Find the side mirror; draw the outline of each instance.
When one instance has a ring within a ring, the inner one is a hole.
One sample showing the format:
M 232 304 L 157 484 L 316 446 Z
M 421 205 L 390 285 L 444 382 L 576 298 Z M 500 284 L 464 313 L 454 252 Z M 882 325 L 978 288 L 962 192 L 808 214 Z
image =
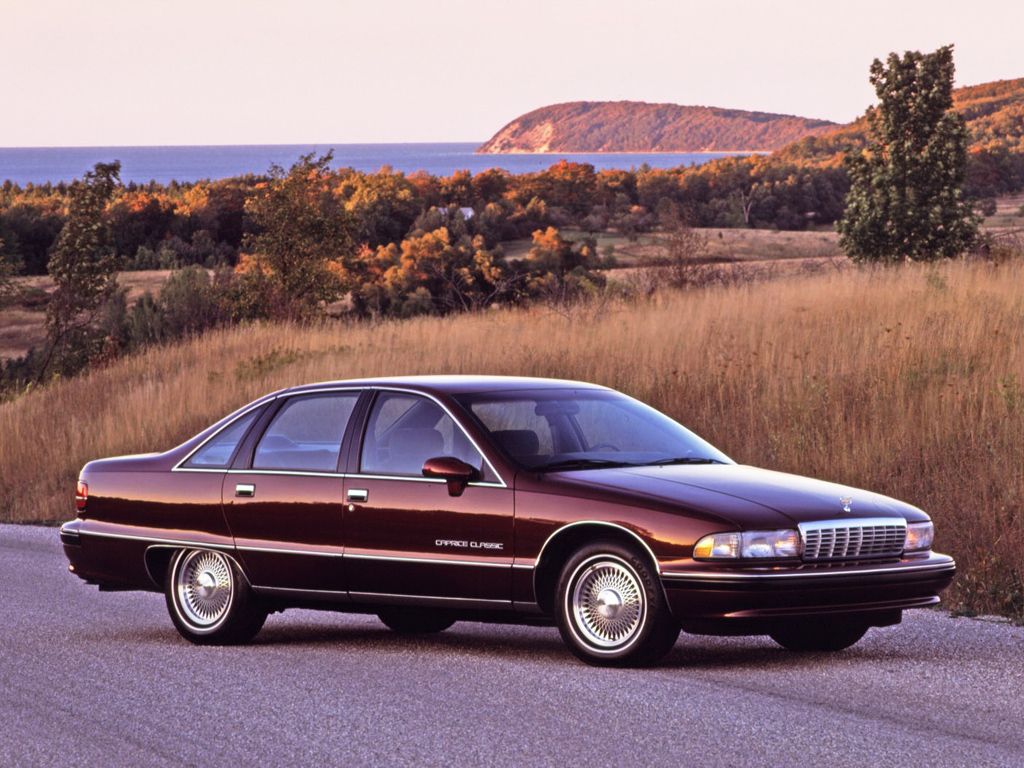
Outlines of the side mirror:
M 425 460 L 422 470 L 423 477 L 444 479 L 447 483 L 449 495 L 454 497 L 461 496 L 469 482 L 478 479 L 480 474 L 475 467 L 459 459 L 452 457 L 436 457 Z

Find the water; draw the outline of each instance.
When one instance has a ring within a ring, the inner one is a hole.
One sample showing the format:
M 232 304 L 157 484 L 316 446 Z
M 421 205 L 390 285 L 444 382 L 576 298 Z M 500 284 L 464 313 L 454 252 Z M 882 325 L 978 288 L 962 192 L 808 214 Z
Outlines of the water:
M 448 175 L 457 170 L 468 170 L 474 173 L 496 167 L 515 173 L 543 170 L 561 159 L 592 164 L 596 169 L 629 169 L 645 163 L 658 169 L 698 164 L 727 155 L 720 153 L 593 153 L 478 155 L 473 152 L 480 143 L 406 143 L 400 144 L 271 145 L 141 147 L 47 148 L 0 148 L 0 180 L 9 179 L 18 184 L 68 181 L 80 177 L 97 162 L 122 161 L 122 181 L 147 182 L 191 181 L 236 176 L 248 173 L 265 173 L 273 162 L 287 168 L 302 154 L 334 149 L 334 167 L 351 167 L 361 171 L 375 171 L 385 165 L 407 173 L 423 170 L 435 175 Z

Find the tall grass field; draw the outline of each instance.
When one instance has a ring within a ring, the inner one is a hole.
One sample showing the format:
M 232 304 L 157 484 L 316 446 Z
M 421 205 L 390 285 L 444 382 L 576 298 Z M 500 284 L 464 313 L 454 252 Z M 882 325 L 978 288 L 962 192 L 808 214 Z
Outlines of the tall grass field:
M 1024 266 L 953 263 L 937 267 L 855 270 L 741 286 L 657 294 L 641 301 L 599 302 L 557 312 L 542 308 L 390 322 L 314 326 L 270 325 L 232 328 L 127 358 L 78 378 L 50 385 L 0 405 L 0 520 L 55 521 L 72 517 L 74 481 L 81 465 L 96 457 L 168 449 L 233 409 L 270 390 L 313 381 L 387 374 L 444 373 L 510 374 L 580 379 L 615 387 L 656 406 L 704 436 L 738 461 L 860 486 L 909 501 L 932 514 L 937 526 L 937 548 L 955 555 L 961 570 L 947 603 L 957 610 L 1024 617 Z

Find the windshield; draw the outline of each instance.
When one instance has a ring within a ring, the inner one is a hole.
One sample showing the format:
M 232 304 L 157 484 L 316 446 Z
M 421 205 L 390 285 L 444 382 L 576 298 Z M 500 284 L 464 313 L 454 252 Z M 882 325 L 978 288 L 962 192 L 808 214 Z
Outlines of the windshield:
M 615 391 L 578 389 L 537 389 L 494 393 L 468 394 L 455 398 L 486 428 L 495 443 L 515 461 L 530 469 L 549 470 L 677 463 L 732 463 L 725 455 L 678 423 L 643 403 Z

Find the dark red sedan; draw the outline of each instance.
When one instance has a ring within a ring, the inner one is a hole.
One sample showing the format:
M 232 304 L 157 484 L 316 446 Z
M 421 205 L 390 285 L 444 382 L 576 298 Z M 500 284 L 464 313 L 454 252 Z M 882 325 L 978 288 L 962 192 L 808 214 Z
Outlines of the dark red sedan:
M 414 377 L 321 383 L 278 391 L 246 406 L 169 452 L 91 461 L 82 471 L 77 490 L 78 516 L 59 532 L 73 573 L 102 589 L 161 590 L 177 631 L 193 643 L 242 643 L 256 635 L 270 612 L 296 607 L 372 613 L 397 632 L 439 632 L 459 620 L 556 623 L 570 651 L 595 664 L 642 664 L 657 661 L 672 647 L 680 631 L 711 634 L 766 634 L 795 651 L 836 651 L 855 644 L 870 627 L 897 624 L 904 609 L 935 605 L 956 572 L 952 558 L 932 551 L 933 525 L 926 514 L 911 505 L 867 491 L 736 464 L 715 448 L 663 414 L 617 391 L 579 382 L 522 378 Z

